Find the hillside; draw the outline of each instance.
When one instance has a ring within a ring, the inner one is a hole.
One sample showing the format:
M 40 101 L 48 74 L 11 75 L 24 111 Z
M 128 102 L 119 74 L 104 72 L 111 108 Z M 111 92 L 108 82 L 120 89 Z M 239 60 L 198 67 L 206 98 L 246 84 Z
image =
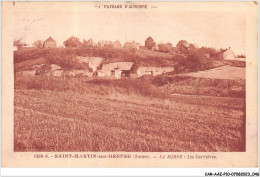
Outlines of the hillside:
M 14 66 L 15 72 L 17 72 L 30 69 L 33 66 L 39 64 L 53 64 L 53 60 L 50 59 L 52 55 L 57 55 L 61 54 L 65 52 L 67 57 L 67 53 L 72 54 L 76 56 L 91 57 L 100 57 L 104 59 L 101 64 L 106 64 L 116 62 L 135 62 L 132 68 L 132 72 L 135 73 L 139 67 L 174 67 L 174 73 L 184 73 L 194 71 L 199 71 L 211 69 L 227 65 L 238 67 L 245 67 L 245 62 L 239 61 L 229 61 L 210 57 L 206 57 L 202 54 L 197 51 L 188 51 L 184 54 L 174 53 L 168 53 L 149 50 L 139 49 L 140 50 L 132 49 L 123 49 L 92 47 L 94 48 L 63 48 L 41 49 L 19 50 L 14 52 Z M 73 69 L 81 68 L 82 64 L 77 64 L 69 67 Z
M 163 66 L 174 66 L 175 62 L 183 57 L 177 55 L 173 55 L 165 53 L 153 51 L 141 50 L 114 49 L 112 48 L 77 48 L 73 49 L 61 48 L 55 49 L 39 49 L 23 50 L 19 50 L 14 52 L 14 64 L 20 63 L 18 65 L 20 70 L 22 65 L 26 66 L 25 62 L 26 63 L 31 66 L 31 62 L 37 64 L 40 58 L 46 59 L 40 61 L 45 62 L 49 59 L 46 57 L 47 53 L 54 50 L 58 52 L 65 50 L 72 52 L 79 56 L 100 57 L 104 58 L 103 64 L 107 63 L 123 61 L 129 61 L 134 62 L 138 67 L 143 66 L 154 66 L 158 67 Z M 23 68 L 27 70 L 27 67 Z M 29 61 L 27 62 L 24 61 Z

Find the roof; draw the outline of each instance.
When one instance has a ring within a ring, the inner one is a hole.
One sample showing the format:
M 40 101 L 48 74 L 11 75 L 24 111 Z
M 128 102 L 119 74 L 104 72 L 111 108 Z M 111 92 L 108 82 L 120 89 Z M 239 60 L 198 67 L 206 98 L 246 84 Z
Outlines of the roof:
M 235 57 L 235 53 L 230 49 L 229 49 L 224 52 L 223 53 L 223 58 L 226 59 L 234 59 Z
M 43 42 L 57 42 L 51 37 L 48 38 L 48 39 Z

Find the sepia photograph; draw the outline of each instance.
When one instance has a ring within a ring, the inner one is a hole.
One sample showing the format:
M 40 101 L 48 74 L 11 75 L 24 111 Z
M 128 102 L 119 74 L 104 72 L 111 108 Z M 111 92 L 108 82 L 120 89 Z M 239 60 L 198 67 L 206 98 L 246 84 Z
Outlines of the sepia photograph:
M 40 152 L 66 152 L 90 152 L 94 153 L 107 152 L 121 152 L 122 154 L 112 158 L 128 158 L 126 152 L 209 152 L 247 152 L 247 93 L 252 89 L 246 85 L 248 81 L 246 76 L 249 59 L 257 62 L 257 58 L 248 58 L 247 34 L 248 24 L 245 5 L 254 6 L 254 2 L 235 3 L 215 2 L 216 10 L 211 2 L 197 2 L 200 8 L 193 8 L 192 3 L 176 2 L 100 2 L 4 2 L 3 7 L 10 10 L 12 29 L 9 36 L 8 44 L 12 44 L 11 57 L 12 68 L 8 69 L 11 73 L 8 79 L 12 79 L 12 97 L 13 115 L 11 127 L 11 150 L 15 153 L 38 153 L 31 157 L 37 159 Z M 53 154 L 49 158 L 76 158 L 76 155 Z M 197 159 L 218 159 L 210 155 L 193 156 Z M 162 158 L 162 156 L 136 156 L 136 158 Z M 192 157 L 185 156 L 172 156 L 172 158 L 188 159 Z M 95 154 L 87 157 L 98 158 Z M 206 10 L 198 10 L 207 6 Z M 232 9 L 225 9 L 226 5 Z M 2 21 L 8 26 L 7 21 Z

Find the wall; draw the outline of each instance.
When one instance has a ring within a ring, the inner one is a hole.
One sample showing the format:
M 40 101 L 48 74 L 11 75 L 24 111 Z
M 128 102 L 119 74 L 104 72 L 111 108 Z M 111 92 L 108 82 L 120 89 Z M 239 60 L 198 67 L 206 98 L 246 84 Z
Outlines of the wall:
M 174 71 L 174 67 L 139 67 L 137 71 L 137 72 L 138 77 L 140 77 L 144 75 L 152 75 L 150 74 L 151 72 L 153 76 L 161 75 L 161 74 L 170 72 Z
M 56 47 L 56 42 L 44 42 L 44 48 L 56 48 L 57 46 Z

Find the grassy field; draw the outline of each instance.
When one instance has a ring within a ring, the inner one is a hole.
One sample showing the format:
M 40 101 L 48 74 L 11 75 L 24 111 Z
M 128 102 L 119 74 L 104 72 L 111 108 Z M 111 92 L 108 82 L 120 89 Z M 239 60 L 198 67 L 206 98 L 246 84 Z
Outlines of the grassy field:
M 152 84 L 157 86 L 163 92 L 171 94 L 199 95 L 208 96 L 232 97 L 245 98 L 245 89 L 246 85 L 245 78 L 245 67 L 235 67 L 231 65 L 227 65 L 216 68 L 202 71 L 186 73 L 171 75 L 173 74 L 167 74 L 158 76 L 151 80 Z
M 188 73 L 182 74 L 180 75 L 195 77 L 205 78 L 222 79 L 238 80 L 240 79 L 245 80 L 246 74 L 246 69 L 243 67 L 236 67 L 230 66 L 226 65 L 228 66 L 224 66 L 212 69 L 201 71 Z
M 22 79 L 16 78 L 15 85 L 14 116 L 14 150 L 16 151 L 131 151 L 157 152 L 182 151 L 245 151 L 245 98 L 225 97 L 216 97 L 210 96 L 206 97 L 187 95 L 164 95 L 160 93 L 156 86 L 152 87 L 145 86 L 145 82 L 140 83 L 134 80 L 127 82 L 127 80 L 109 81 L 105 81 L 101 80 L 97 81 L 76 81 L 68 80 L 70 84 L 66 83 L 66 87 L 60 84 L 58 80 L 52 80 L 50 79 L 43 81 L 35 76 L 33 84 L 33 79 Z M 39 80 L 37 84 L 35 80 Z

